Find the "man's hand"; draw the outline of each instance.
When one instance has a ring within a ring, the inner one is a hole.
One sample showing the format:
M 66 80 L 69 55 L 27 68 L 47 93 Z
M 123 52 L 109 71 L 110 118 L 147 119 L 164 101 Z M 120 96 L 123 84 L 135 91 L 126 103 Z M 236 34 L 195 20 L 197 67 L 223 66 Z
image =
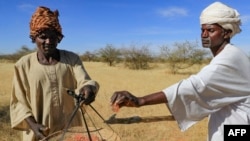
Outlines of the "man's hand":
M 94 101 L 95 101 L 95 99 L 97 91 L 95 86 L 89 85 L 84 86 L 80 91 L 80 94 L 82 94 L 84 98 L 84 102 L 82 102 L 86 105 L 88 105 Z
M 131 107 L 137 107 L 141 106 L 139 104 L 139 99 L 140 98 L 136 97 L 129 92 L 127 91 L 118 91 L 114 92 L 114 93 L 111 98 L 111 103 L 112 109 L 113 111 L 118 112 L 119 108 L 124 107 L 122 106 Z
M 26 121 L 29 125 L 31 129 L 34 133 L 36 140 L 40 140 L 46 137 L 47 135 L 48 137 L 49 132 L 49 128 L 41 124 L 39 124 L 35 121 L 34 117 L 29 117 L 25 119 L 27 120 Z

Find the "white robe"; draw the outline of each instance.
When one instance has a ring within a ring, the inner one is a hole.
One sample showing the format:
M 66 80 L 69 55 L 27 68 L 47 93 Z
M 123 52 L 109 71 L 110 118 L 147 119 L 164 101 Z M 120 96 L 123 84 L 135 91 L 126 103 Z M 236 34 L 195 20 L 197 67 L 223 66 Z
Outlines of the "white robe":
M 230 44 L 228 44 L 217 56 L 213 58 L 209 65 L 205 66 L 197 75 L 193 75 L 186 79 L 163 90 L 163 91 L 168 99 L 168 107 L 178 123 L 181 130 L 184 131 L 197 122 L 208 116 L 209 116 L 208 131 L 208 141 L 223 141 L 224 132 L 224 124 L 250 124 L 250 62 L 248 57 L 239 49 Z

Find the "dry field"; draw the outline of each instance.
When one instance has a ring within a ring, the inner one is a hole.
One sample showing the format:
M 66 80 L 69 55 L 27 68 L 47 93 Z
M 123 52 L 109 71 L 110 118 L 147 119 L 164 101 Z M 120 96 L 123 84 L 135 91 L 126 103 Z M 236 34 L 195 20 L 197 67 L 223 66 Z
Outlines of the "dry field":
M 161 90 L 180 80 L 189 76 L 189 74 L 184 74 L 174 75 L 170 74 L 167 66 L 163 64 L 154 64 L 154 69 L 148 70 L 129 70 L 122 67 L 123 66 L 110 67 L 102 63 L 84 62 L 85 67 L 92 78 L 100 83 L 100 89 L 96 100 L 92 105 L 106 120 L 115 113 L 111 109 L 109 104 L 110 98 L 113 92 L 119 90 L 127 90 L 136 95 L 141 96 Z M 184 132 L 180 131 L 176 122 L 174 121 L 163 121 L 144 123 L 120 124 L 109 124 L 116 131 L 123 141 L 205 141 L 207 132 L 207 119 L 204 119 Z M 0 141 L 20 141 L 20 133 L 10 128 L 9 111 L 9 102 L 12 76 L 13 72 L 13 63 L 11 63 L 0 61 L 0 94 L 1 98 L 0 107 Z M 158 116 L 168 116 L 170 114 L 164 103 L 159 105 L 149 106 L 138 108 L 122 108 L 116 115 L 117 118 L 123 118 L 137 116 L 143 117 Z M 189 72 L 193 73 L 197 72 L 198 68 L 193 67 Z M 96 117 L 97 123 L 103 124 L 102 119 Z M 89 112 L 91 116 L 98 116 L 93 113 Z

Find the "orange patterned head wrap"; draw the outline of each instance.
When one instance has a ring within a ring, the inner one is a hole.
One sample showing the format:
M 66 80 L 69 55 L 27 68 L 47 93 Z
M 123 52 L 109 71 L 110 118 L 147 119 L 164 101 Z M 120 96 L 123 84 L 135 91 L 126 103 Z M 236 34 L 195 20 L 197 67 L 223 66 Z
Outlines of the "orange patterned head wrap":
M 34 14 L 32 16 L 30 23 L 30 37 L 32 40 L 32 42 L 34 42 L 37 35 L 42 31 L 46 29 L 56 30 L 55 31 L 57 32 L 59 41 L 59 43 L 62 39 L 63 38 L 62 29 L 60 25 L 59 20 L 58 18 L 59 14 L 58 10 L 52 11 L 49 8 L 41 6 L 39 7 L 38 7 Z

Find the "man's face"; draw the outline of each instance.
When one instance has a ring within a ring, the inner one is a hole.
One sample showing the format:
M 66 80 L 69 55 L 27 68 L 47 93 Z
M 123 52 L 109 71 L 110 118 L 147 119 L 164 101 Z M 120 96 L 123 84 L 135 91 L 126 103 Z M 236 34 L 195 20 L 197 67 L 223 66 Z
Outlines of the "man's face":
M 201 34 L 202 46 L 205 48 L 219 48 L 225 40 L 224 35 L 225 37 L 225 31 L 222 27 L 217 24 L 202 24 L 201 30 Z
M 35 42 L 39 51 L 45 55 L 53 55 L 56 51 L 57 45 L 59 40 L 58 37 L 57 33 L 53 30 L 46 29 L 39 33 L 35 39 Z

